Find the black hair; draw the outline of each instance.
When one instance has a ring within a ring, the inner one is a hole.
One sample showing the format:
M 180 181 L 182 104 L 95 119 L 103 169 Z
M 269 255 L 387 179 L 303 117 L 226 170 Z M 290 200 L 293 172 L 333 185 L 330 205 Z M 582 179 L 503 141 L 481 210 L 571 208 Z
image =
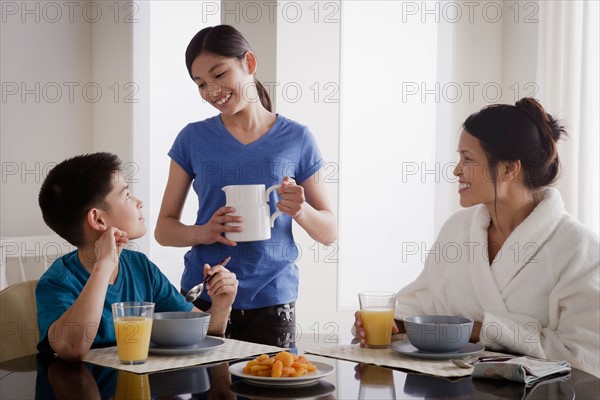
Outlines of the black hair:
M 525 187 L 534 190 L 550 185 L 557 179 L 560 168 L 560 162 L 557 147 L 557 142 L 566 131 L 559 121 L 545 111 L 541 104 L 535 99 L 526 97 L 519 100 L 514 105 L 490 105 L 470 115 L 463 124 L 463 129 L 480 140 L 480 144 L 486 155 L 490 177 L 494 187 L 494 202 L 497 214 L 496 184 L 497 180 L 497 164 L 502 161 L 521 161 Z
M 38 199 L 45 223 L 54 231 L 74 246 L 81 246 L 84 242 L 84 224 L 87 213 L 93 207 L 108 209 L 108 204 L 105 199 L 113 188 L 114 182 L 114 174 L 120 170 L 121 162 L 115 154 L 103 152 L 77 156 L 63 161 L 50 170 L 41 187 Z
M 211 53 L 215 55 L 242 60 L 247 52 L 252 50 L 250 45 L 240 32 L 232 26 L 223 24 L 212 27 L 208 27 L 201 30 L 192 38 L 187 47 L 185 54 L 185 60 L 187 69 L 190 76 L 193 79 L 191 68 L 192 64 L 197 57 L 203 53 Z M 254 80 L 261 103 L 267 111 L 272 111 L 272 107 L 270 97 L 266 89 L 259 80 L 255 76 Z
M 495 167 L 500 161 L 521 161 L 524 178 L 524 184 L 531 189 L 536 189 L 552 184 L 559 175 L 560 163 L 557 147 L 557 142 L 566 131 L 559 121 L 545 111 L 540 103 L 532 98 L 524 98 L 516 102 L 515 106 L 509 105 L 492 105 L 472 114 L 464 121 L 463 128 L 470 134 L 478 138 L 487 157 L 491 175 L 494 183 L 496 178 Z

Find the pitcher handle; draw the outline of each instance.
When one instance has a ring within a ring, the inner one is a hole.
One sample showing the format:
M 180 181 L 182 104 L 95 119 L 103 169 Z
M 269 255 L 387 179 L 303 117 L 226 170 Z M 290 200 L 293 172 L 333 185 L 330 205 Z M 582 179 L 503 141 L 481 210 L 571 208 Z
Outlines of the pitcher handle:
M 271 217 L 270 220 L 271 228 L 274 228 L 275 219 L 283 213 L 283 212 L 279 210 L 275 212 L 274 212 Z
M 275 190 L 281 187 L 280 183 L 275 185 L 273 185 L 266 190 L 266 200 L 268 203 L 270 195 L 274 190 Z M 277 211 L 272 214 L 272 215 L 270 219 L 270 224 L 271 228 L 274 228 L 275 219 L 283 213 L 282 211 Z
M 268 203 L 270 196 L 270 194 L 275 190 L 281 187 L 281 184 L 277 184 L 270 186 L 266 191 L 266 200 Z

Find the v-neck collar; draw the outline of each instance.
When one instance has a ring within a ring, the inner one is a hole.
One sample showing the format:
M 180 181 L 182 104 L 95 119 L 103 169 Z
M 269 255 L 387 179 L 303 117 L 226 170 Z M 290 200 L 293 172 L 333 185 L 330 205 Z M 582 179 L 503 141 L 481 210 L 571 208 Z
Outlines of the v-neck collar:
M 541 200 L 532 212 L 509 236 L 490 266 L 487 254 L 487 231 L 491 218 L 486 206 L 479 206 L 475 213 L 470 231 L 470 242 L 480 244 L 483 251 L 473 251 L 474 260 L 470 262 L 469 271 L 478 299 L 485 310 L 507 311 L 502 296 L 502 291 L 529 262 L 536 256 L 539 249 L 552 233 L 560 220 L 564 205 L 556 188 L 548 188 L 539 192 L 536 197 Z M 515 246 L 519 246 L 518 250 Z
M 274 132 L 278 129 L 282 122 L 282 117 L 278 114 L 276 114 L 276 119 L 273 125 L 266 133 L 256 140 L 248 144 L 245 144 L 236 139 L 233 135 L 225 126 L 221 118 L 221 114 L 214 117 L 214 119 L 217 128 L 220 133 L 227 137 L 229 141 L 237 147 L 243 149 L 248 149 L 257 146 Z

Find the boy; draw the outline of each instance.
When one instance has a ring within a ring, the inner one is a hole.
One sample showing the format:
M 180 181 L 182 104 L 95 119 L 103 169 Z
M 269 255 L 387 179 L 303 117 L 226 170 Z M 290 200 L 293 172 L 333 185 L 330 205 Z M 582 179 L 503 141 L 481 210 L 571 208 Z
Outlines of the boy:
M 111 153 L 95 153 L 75 157 L 62 162 L 50 171 L 40 189 L 39 202 L 44 220 L 55 232 L 75 246 L 77 250 L 58 258 L 40 279 L 36 288 L 37 315 L 41 341 L 37 344 L 40 352 L 53 351 L 64 359 L 79 360 L 93 347 L 111 346 L 116 344 L 111 307 L 112 303 L 123 301 L 149 301 L 155 303 L 155 312 L 174 311 L 200 311 L 187 302 L 153 263 L 142 253 L 122 249 L 127 242 L 143 236 L 146 232 L 142 211 L 143 203 L 132 195 L 120 172 L 121 161 Z M 212 268 L 205 263 L 204 275 L 216 275 L 206 287 L 212 300 L 209 334 L 224 334 L 231 305 L 237 292 L 237 280 L 231 272 L 219 265 Z

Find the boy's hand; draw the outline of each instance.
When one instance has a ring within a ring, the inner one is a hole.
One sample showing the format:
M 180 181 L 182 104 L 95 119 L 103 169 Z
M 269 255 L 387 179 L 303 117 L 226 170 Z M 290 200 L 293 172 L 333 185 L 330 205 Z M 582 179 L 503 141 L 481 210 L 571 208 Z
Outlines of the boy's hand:
M 211 310 L 216 307 L 218 309 L 228 313 L 237 293 L 238 281 L 236 275 L 221 265 L 217 265 L 211 268 L 208 264 L 204 264 L 204 274 L 207 278 L 213 275 L 209 282 L 205 283 L 205 288 L 212 301 L 212 305 Z
M 112 263 L 116 267 L 124 244 L 128 243 L 127 233 L 114 227 L 109 227 L 95 243 L 96 260 L 96 264 L 102 261 Z
M 294 180 L 286 176 L 281 183 L 281 187 L 276 191 L 280 196 L 280 200 L 277 204 L 277 208 L 281 211 L 293 218 L 297 217 L 300 213 L 305 202 L 304 189 L 302 186 L 296 184 Z

